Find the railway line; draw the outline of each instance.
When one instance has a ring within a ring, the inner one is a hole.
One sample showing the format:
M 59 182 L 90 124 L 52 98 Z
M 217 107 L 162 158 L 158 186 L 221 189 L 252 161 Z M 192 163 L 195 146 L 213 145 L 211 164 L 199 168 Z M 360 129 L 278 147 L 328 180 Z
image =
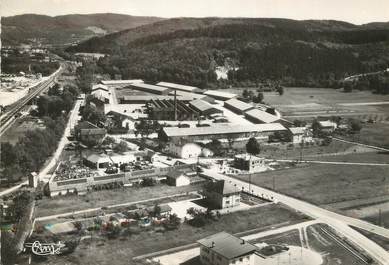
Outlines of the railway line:
M 61 65 L 54 73 L 45 80 L 42 82 L 31 88 L 30 87 L 30 92 L 24 97 L 17 102 L 8 110 L 3 114 L 1 115 L 0 120 L 0 134 L 3 134 L 10 126 L 15 119 L 18 112 L 32 99 L 51 86 L 54 82 L 57 76 L 59 76 L 63 70 L 63 66 Z

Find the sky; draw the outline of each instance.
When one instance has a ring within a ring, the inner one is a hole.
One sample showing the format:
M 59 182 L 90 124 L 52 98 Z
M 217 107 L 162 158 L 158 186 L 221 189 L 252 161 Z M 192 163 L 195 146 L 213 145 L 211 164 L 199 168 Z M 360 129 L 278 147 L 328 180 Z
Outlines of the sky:
M 27 13 L 33 13 L 54 16 L 68 14 L 109 13 L 116 13 L 140 16 L 179 17 L 205 17 L 209 16 L 228 17 L 266 17 L 287 18 L 300 20 L 309 19 L 330 19 L 346 21 L 356 24 L 361 24 L 380 21 L 385 22 L 389 21 L 389 0 L 0 0 L 0 12 L 1 16 L 9 16 Z

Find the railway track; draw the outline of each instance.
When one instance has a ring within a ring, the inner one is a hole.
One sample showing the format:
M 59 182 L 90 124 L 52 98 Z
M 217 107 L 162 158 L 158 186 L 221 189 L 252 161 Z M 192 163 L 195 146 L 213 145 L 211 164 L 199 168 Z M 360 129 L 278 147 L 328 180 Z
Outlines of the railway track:
M 62 65 L 61 67 L 46 80 L 38 84 L 34 87 L 29 89 L 31 92 L 27 95 L 21 99 L 10 109 L 5 112 L 0 118 L 0 134 L 4 133 L 9 127 L 11 123 L 15 118 L 16 115 L 30 100 L 34 98 L 46 89 L 50 87 L 53 83 L 56 77 L 60 75 L 63 69 Z

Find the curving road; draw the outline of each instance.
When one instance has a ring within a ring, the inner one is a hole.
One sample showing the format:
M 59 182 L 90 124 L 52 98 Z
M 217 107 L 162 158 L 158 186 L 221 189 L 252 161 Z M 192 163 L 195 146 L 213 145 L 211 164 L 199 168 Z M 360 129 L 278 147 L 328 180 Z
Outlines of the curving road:
M 241 181 L 225 175 L 219 174 L 210 170 L 203 169 L 203 174 L 206 176 L 227 181 L 239 188 L 247 191 L 251 188 L 250 192 L 256 195 L 261 196 L 265 195 L 275 201 L 278 201 L 311 217 L 329 225 L 342 234 L 357 246 L 358 246 L 362 249 L 381 265 L 389 265 L 389 253 L 387 251 L 377 244 L 350 227 L 350 225 L 370 231 L 385 237 L 389 238 L 389 230 L 360 220 L 338 214 L 324 209 L 304 201 L 293 198 L 246 182 Z

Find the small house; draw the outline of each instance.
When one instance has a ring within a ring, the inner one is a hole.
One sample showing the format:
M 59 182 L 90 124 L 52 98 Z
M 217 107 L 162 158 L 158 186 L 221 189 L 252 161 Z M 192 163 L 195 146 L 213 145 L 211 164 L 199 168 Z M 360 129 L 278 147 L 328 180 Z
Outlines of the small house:
M 190 179 L 185 173 L 178 171 L 172 171 L 167 174 L 167 182 L 169 185 L 176 186 L 176 187 L 190 185 Z

